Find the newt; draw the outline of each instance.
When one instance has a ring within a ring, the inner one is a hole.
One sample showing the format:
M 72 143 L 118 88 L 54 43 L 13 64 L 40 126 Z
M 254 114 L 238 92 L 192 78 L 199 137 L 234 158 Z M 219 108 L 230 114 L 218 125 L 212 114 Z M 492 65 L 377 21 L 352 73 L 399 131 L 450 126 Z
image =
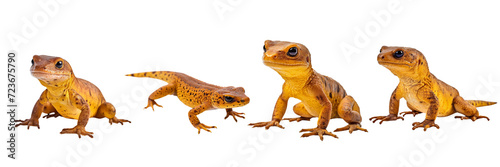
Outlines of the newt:
M 297 121 L 298 122 L 303 120 L 308 121 L 314 117 L 319 117 L 316 128 L 307 129 L 303 129 L 299 132 L 309 132 L 304 134 L 300 137 L 308 137 L 314 135 L 318 135 L 323 141 L 323 135 L 327 135 L 338 138 L 336 135 L 326 130 L 330 119 L 337 118 L 342 118 L 348 125 L 335 130 L 335 132 L 348 130 L 351 133 L 356 130 L 368 131 L 361 127 L 362 118 L 360 114 L 360 109 L 357 103 L 352 96 L 348 95 L 342 86 L 336 81 L 330 77 L 319 74 L 312 68 L 311 59 L 311 55 L 307 47 L 299 43 L 266 40 L 263 48 L 264 52 L 262 59 L 264 64 L 277 72 L 285 81 L 282 87 L 282 92 L 276 102 L 271 122 L 261 122 L 249 124 L 254 127 L 264 127 L 268 130 L 272 125 L 284 129 L 280 124 L 281 120 Z M 293 97 L 302 101 L 293 107 L 294 113 L 301 117 L 295 118 L 283 118 L 287 108 L 288 100 Z
M 72 133 L 77 134 L 80 139 L 82 134 L 93 138 L 93 132 L 86 131 L 85 126 L 87 125 L 89 118 L 108 118 L 110 124 L 117 123 L 131 122 L 124 119 L 119 119 L 115 117 L 116 111 L 115 107 L 110 103 L 106 101 L 98 87 L 86 80 L 76 77 L 69 63 L 62 58 L 43 55 L 34 55 L 31 61 L 32 65 L 30 69 L 31 75 L 38 79 L 39 81 L 46 89 L 40 96 L 33 109 L 30 119 L 22 120 L 15 120 L 20 123 L 15 126 L 26 125 L 28 129 L 32 126 L 36 126 L 40 130 L 39 119 L 42 113 L 46 113 L 45 118 L 57 117 L 61 116 L 66 118 L 79 120 L 74 128 L 65 128 L 59 133 L 64 134 Z
M 407 114 L 418 115 L 416 114 L 426 113 L 424 122 L 414 122 L 412 129 L 423 128 L 425 132 L 430 127 L 440 128 L 435 122 L 437 117 L 445 117 L 453 114 L 457 112 L 465 116 L 455 116 L 461 120 L 468 119 L 474 121 L 483 118 L 489 121 L 488 117 L 480 115 L 476 107 L 489 106 L 497 103 L 488 101 L 474 100 L 465 100 L 460 95 L 458 90 L 435 77 L 429 70 L 429 67 L 426 59 L 422 53 L 416 49 L 407 47 L 393 47 L 383 46 L 377 58 L 379 64 L 391 71 L 400 80 L 398 85 L 391 95 L 389 107 L 389 115 L 385 116 L 378 116 L 370 118 L 374 123 L 379 119 L 381 124 L 385 121 L 393 121 L 398 119 L 402 119 Z M 402 117 L 398 115 L 400 99 L 405 98 L 408 107 L 411 111 L 399 113 Z
M 218 128 L 215 126 L 208 126 L 200 122 L 197 116 L 207 110 L 218 109 L 226 109 L 226 115 L 224 119 L 227 119 L 230 115 L 237 122 L 236 116 L 244 119 L 244 113 L 240 113 L 233 111 L 233 108 L 244 106 L 250 102 L 250 99 L 245 94 L 244 88 L 231 86 L 227 87 L 223 87 L 210 84 L 204 82 L 182 73 L 166 71 L 151 71 L 153 72 L 148 72 L 128 74 L 125 76 L 140 77 L 145 77 L 159 79 L 169 83 L 166 85 L 161 87 L 152 93 L 148 98 L 148 104 L 144 109 L 151 107 L 154 112 L 154 106 L 162 107 L 161 105 L 157 104 L 155 100 L 169 95 L 177 96 L 180 101 L 186 105 L 192 108 L 188 113 L 189 120 L 194 127 L 198 130 L 198 134 L 200 134 L 200 129 L 210 132 L 209 128 Z

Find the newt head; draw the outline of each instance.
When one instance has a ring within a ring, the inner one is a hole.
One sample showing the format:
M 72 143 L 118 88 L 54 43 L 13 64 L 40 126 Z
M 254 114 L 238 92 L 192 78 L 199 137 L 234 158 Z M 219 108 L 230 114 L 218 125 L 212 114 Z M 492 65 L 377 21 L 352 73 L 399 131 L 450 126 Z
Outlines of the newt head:
M 308 49 L 303 45 L 299 43 L 288 42 L 284 41 L 276 41 L 266 40 L 263 49 L 264 49 L 263 60 L 264 64 L 269 67 L 275 70 L 279 73 L 283 75 L 283 73 L 288 73 L 293 72 L 291 74 L 311 69 L 311 57 Z
M 379 54 L 377 58 L 378 63 L 383 66 L 390 70 L 393 74 L 399 77 L 411 77 L 426 76 L 425 74 L 429 72 L 427 61 L 421 52 L 413 48 L 405 47 L 393 47 L 383 46 L 381 49 Z
M 45 86 L 57 87 L 69 81 L 73 76 L 73 72 L 71 67 L 67 61 L 59 57 L 55 57 L 43 55 L 34 55 L 32 61 L 31 60 L 32 65 L 30 69 L 31 74 L 41 82 Z
M 240 107 L 245 105 L 249 103 L 250 101 L 249 97 L 246 96 L 244 88 L 240 87 L 233 87 L 229 86 L 231 87 L 225 87 L 218 90 L 213 93 L 212 94 L 211 98 L 212 102 L 212 106 L 216 107 L 217 108 L 231 108 Z

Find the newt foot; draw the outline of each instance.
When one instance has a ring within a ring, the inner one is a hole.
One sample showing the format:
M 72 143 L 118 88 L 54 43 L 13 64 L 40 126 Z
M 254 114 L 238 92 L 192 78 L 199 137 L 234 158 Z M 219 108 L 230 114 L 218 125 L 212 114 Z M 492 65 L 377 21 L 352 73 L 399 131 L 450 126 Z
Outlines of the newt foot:
M 326 129 L 318 128 L 313 128 L 311 129 L 303 129 L 299 132 L 311 132 L 309 133 L 305 133 L 300 137 L 308 137 L 313 135 L 317 135 L 319 136 L 321 141 L 323 141 L 323 135 L 327 135 L 331 136 L 335 138 L 339 138 L 334 134 L 332 133 L 327 131 Z
M 400 116 L 398 116 L 394 114 L 390 114 L 386 116 L 376 116 L 369 119 L 371 121 L 374 123 L 378 120 L 380 120 L 379 124 L 382 124 L 382 122 L 387 121 L 393 121 L 399 119 L 405 120 L 404 119 L 404 118 Z
M 36 126 L 39 130 L 40 128 L 38 120 L 31 119 L 28 119 L 24 120 L 15 120 L 15 122 L 22 122 L 14 126 L 17 127 L 21 125 L 26 125 L 28 130 L 30 127 L 31 126 Z
M 478 119 L 484 118 L 488 120 L 489 121 L 491 120 L 486 116 L 469 116 L 471 117 L 467 116 L 455 116 L 455 118 L 463 120 L 465 119 L 469 119 L 473 121 L 476 121 Z
M 435 124 L 434 120 L 430 120 L 426 119 L 424 121 L 420 123 L 421 122 L 415 122 L 412 124 L 413 126 L 412 130 L 414 130 L 420 127 L 424 128 L 424 130 L 425 132 L 428 128 L 432 127 L 436 127 L 437 129 L 441 128 L 436 124 Z
M 237 121 L 236 117 L 239 117 L 245 119 L 245 117 L 241 115 L 244 115 L 244 113 L 240 113 L 232 111 L 227 111 L 227 114 L 224 119 L 226 119 L 230 116 L 232 116 L 236 123 Z
M 124 122 L 132 123 L 131 122 L 131 121 L 123 119 L 118 119 L 115 117 L 111 119 L 109 119 L 110 126 L 111 125 L 113 124 L 111 123 L 120 123 L 122 126 Z
M 212 132 L 208 129 L 211 128 L 218 128 L 215 126 L 208 126 L 202 123 L 200 123 L 196 125 L 195 124 L 195 128 L 199 129 L 198 130 L 198 134 L 200 134 L 200 130 L 202 129 L 206 131 L 211 133 Z
M 65 134 L 72 133 L 77 134 L 80 139 L 81 137 L 81 135 L 86 135 L 92 138 L 93 138 L 93 132 L 87 132 L 83 126 L 78 126 L 78 125 L 73 128 L 66 128 L 61 131 L 60 134 Z
M 349 130 L 349 133 L 353 134 L 352 133 L 353 131 L 360 130 L 365 132 L 369 132 L 365 129 L 360 127 L 362 126 L 359 124 L 349 124 L 346 126 L 341 128 L 337 128 L 334 132 L 345 131 L 345 130 Z
M 151 107 L 154 112 L 154 105 L 158 106 L 159 107 L 164 107 L 160 105 L 155 102 L 155 100 L 151 99 L 148 98 L 148 105 L 143 109 L 146 109 L 150 107 Z
M 405 111 L 407 112 L 402 112 L 398 114 L 403 116 L 401 117 L 404 117 L 408 114 L 412 114 L 414 117 L 419 114 L 421 114 L 421 112 L 415 111 Z
M 62 116 L 57 112 L 52 113 L 54 114 L 49 113 L 43 116 L 42 118 L 47 118 L 45 119 L 52 118 L 50 117 L 56 118 L 60 116 Z
M 305 121 L 310 121 L 311 118 L 303 117 L 298 117 L 296 118 L 285 118 L 282 120 L 288 120 L 289 122 L 298 121 L 296 122 Z
M 285 128 L 279 124 L 279 121 L 273 120 L 268 122 L 264 122 L 252 123 L 248 125 L 250 126 L 254 126 L 251 128 L 260 127 L 265 127 L 266 130 L 270 128 L 271 126 L 275 126 L 280 128 L 283 129 Z

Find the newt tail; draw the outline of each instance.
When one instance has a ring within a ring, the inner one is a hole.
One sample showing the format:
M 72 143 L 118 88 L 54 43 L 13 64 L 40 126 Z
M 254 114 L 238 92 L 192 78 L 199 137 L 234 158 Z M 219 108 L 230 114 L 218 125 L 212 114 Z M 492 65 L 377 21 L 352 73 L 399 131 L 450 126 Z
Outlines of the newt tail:
M 476 107 L 490 106 L 491 105 L 497 104 L 497 102 L 482 101 L 480 100 L 466 100 L 468 103 Z
M 175 72 L 165 71 L 151 71 L 153 72 L 148 72 L 136 73 L 128 74 L 125 76 L 140 77 L 145 77 L 159 79 L 168 82 L 172 80 L 174 78 L 172 78 L 175 74 Z

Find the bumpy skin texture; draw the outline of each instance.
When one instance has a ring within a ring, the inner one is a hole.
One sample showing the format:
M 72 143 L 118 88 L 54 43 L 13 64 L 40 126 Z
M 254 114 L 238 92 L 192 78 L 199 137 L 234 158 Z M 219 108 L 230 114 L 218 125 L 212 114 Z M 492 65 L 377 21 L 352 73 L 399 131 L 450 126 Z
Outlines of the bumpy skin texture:
M 299 132 L 309 132 L 302 135 L 302 137 L 307 137 L 313 135 L 318 135 L 322 141 L 324 135 L 329 135 L 337 138 L 337 136 L 326 130 L 330 119 L 335 118 L 341 118 L 349 124 L 344 127 L 336 129 L 335 131 L 342 131 L 347 130 L 351 133 L 355 130 L 361 130 L 367 132 L 366 129 L 361 128 L 361 118 L 359 106 L 351 96 L 347 95 L 343 87 L 337 82 L 331 78 L 320 74 L 313 70 L 311 63 L 311 56 L 308 50 L 304 45 L 297 43 L 281 41 L 265 41 L 263 60 L 265 65 L 275 70 L 285 81 L 282 88 L 282 93 L 276 103 L 271 122 L 262 122 L 249 124 L 254 127 L 264 127 L 267 129 L 272 126 L 283 128 L 279 123 L 283 119 L 289 98 L 293 97 L 302 101 L 295 105 L 293 109 L 296 114 L 300 116 L 299 118 L 286 118 L 283 120 L 295 121 L 308 120 L 314 117 L 319 117 L 316 128 L 307 129 L 303 129 Z
M 108 118 L 110 124 L 115 123 L 119 123 L 123 125 L 123 122 L 129 122 L 131 121 L 115 118 L 116 111 L 113 105 L 107 102 L 98 88 L 91 83 L 83 79 L 76 78 L 69 63 L 65 60 L 59 57 L 55 57 L 43 55 L 35 55 L 32 60 L 31 75 L 38 79 L 41 84 L 47 88 L 36 102 L 32 112 L 31 118 L 23 121 L 15 120 L 20 123 L 15 126 L 27 125 L 28 130 L 30 126 L 37 126 L 39 129 L 39 119 L 42 113 L 46 113 L 45 118 L 62 116 L 66 118 L 77 119 L 79 123 L 73 128 L 62 129 L 61 134 L 68 133 L 76 133 L 81 139 L 81 135 L 86 135 L 92 138 L 92 132 L 88 132 L 84 129 L 90 117 L 101 118 Z
M 250 99 L 245 94 L 245 90 L 241 87 L 222 87 L 210 84 L 204 82 L 182 73 L 163 71 L 155 71 L 151 72 L 147 72 L 130 74 L 126 76 L 141 77 L 146 77 L 158 79 L 168 82 L 168 85 L 161 87 L 151 94 L 148 99 L 148 104 L 145 108 L 151 107 L 154 112 L 154 105 L 161 107 L 163 107 L 154 101 L 167 95 L 173 95 L 178 97 L 181 102 L 192 108 L 188 113 L 189 119 L 193 126 L 198 129 L 198 135 L 201 129 L 211 132 L 208 128 L 217 128 L 214 126 L 208 126 L 200 122 L 197 116 L 198 115 L 207 110 L 216 109 L 226 109 L 226 115 L 225 119 L 231 116 L 237 122 L 236 117 L 245 118 L 242 113 L 234 112 L 232 108 L 244 106 L 249 103 Z
M 440 128 L 435 122 L 436 117 L 444 117 L 458 112 L 466 116 L 457 116 L 455 118 L 476 120 L 482 118 L 490 119 L 485 116 L 480 116 L 476 107 L 486 106 L 496 104 L 496 102 L 492 102 L 476 100 L 465 100 L 460 96 L 458 91 L 453 87 L 436 78 L 429 70 L 427 62 L 423 54 L 416 49 L 405 47 L 391 47 L 383 46 L 378 57 L 378 63 L 388 69 L 401 80 L 391 96 L 389 111 L 389 115 L 385 116 L 379 116 L 370 118 L 374 123 L 380 119 L 380 124 L 385 121 L 391 121 L 399 119 L 403 120 L 404 115 L 409 114 L 416 115 L 422 113 L 427 113 L 424 122 L 417 122 L 413 123 L 413 130 L 421 127 L 425 130 L 431 127 Z M 406 100 L 408 106 L 412 111 L 400 113 L 403 117 L 398 116 L 399 102 L 402 97 Z

